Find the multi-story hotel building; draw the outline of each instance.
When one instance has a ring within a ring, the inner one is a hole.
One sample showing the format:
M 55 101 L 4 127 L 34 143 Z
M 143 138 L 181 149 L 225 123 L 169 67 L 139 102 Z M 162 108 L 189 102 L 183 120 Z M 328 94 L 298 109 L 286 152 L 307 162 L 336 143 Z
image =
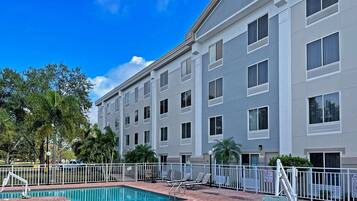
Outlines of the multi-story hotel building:
M 212 0 L 178 46 L 99 99 L 96 103 L 98 107 L 98 123 L 100 127 L 110 126 L 120 137 L 120 152 L 122 153 L 138 144 L 149 143 L 160 157 L 160 161 L 179 162 L 207 162 L 207 154 L 216 141 L 232 137 L 242 148 L 241 163 L 251 165 L 266 164 L 272 156 L 280 154 L 290 154 L 309 158 L 316 167 L 357 167 L 357 65 L 355 61 L 357 42 L 355 38 L 357 34 L 357 1 L 353 0 Z

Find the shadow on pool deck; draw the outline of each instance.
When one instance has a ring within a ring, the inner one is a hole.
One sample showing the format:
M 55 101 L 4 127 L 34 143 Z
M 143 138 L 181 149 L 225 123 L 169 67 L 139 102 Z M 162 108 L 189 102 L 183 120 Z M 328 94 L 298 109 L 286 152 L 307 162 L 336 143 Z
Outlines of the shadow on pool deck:
M 183 193 L 178 194 L 177 197 L 192 201 L 257 201 L 262 200 L 263 196 L 264 195 L 258 194 L 226 189 L 213 188 L 207 187 L 202 187 L 195 190 L 187 190 Z M 160 182 L 156 183 L 136 182 L 109 182 L 107 183 L 101 183 L 79 184 L 53 185 L 43 186 L 30 186 L 29 188 L 32 190 L 48 190 L 55 189 L 53 190 L 62 189 L 76 188 L 97 187 L 122 186 L 127 186 L 149 191 L 167 195 L 169 191 L 170 187 L 167 186 L 166 183 Z M 9 191 L 18 191 L 24 189 L 21 187 L 9 187 L 4 190 Z M 51 201 L 57 201 L 57 200 L 51 199 Z M 64 201 L 63 200 L 58 200 L 59 201 Z

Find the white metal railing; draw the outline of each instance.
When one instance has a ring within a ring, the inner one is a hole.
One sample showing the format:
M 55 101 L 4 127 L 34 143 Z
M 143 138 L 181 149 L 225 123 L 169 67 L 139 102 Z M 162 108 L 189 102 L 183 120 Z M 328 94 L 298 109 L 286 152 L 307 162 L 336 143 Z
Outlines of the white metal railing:
M 200 172 L 205 174 L 210 172 L 210 164 L 185 164 L 173 163 L 165 164 L 153 163 L 139 164 L 117 163 L 115 164 L 92 164 L 74 165 L 52 164 L 48 167 L 45 165 L 6 165 L 0 166 L 0 181 L 6 177 L 8 172 L 12 172 L 17 175 L 27 180 L 29 185 L 67 184 L 84 183 L 109 182 L 143 181 L 160 180 L 173 180 L 182 179 L 186 173 L 190 173 L 191 179 L 195 179 Z M 357 169 L 339 168 L 312 168 L 296 167 L 297 171 L 296 182 L 293 183 L 296 187 L 296 193 L 299 198 L 314 200 L 330 200 L 357 201 Z M 252 166 L 230 165 L 212 165 L 212 185 L 219 188 L 226 188 L 243 191 L 274 195 L 276 187 L 275 181 L 276 173 L 276 167 L 268 166 Z M 288 180 L 292 182 L 292 167 L 284 167 Z M 9 186 L 19 186 L 23 184 L 17 180 L 9 179 Z

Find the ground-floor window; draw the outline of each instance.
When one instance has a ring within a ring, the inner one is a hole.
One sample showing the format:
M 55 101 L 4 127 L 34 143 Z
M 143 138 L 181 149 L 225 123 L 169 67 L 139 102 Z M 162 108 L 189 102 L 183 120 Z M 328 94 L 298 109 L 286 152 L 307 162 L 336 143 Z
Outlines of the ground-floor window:
M 165 155 L 160 155 L 160 163 L 165 164 L 167 164 L 167 157 L 169 156 Z
M 309 153 L 310 158 L 310 162 L 311 162 L 314 168 L 313 169 L 313 183 L 316 184 L 320 184 L 337 185 L 339 182 L 339 174 L 338 174 L 340 170 L 337 168 L 340 168 L 340 153 L 338 152 L 318 152 L 314 153 Z
M 181 163 L 183 164 L 190 163 L 190 161 L 191 155 L 184 154 L 182 155 L 181 156 Z
M 259 163 L 259 154 L 242 154 L 241 157 L 242 165 L 253 166 L 257 166 Z

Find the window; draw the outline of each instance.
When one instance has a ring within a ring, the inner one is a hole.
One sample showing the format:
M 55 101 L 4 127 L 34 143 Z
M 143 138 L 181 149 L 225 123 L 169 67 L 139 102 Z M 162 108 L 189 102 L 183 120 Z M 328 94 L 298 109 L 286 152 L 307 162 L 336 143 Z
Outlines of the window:
M 168 127 L 162 127 L 160 130 L 160 137 L 161 135 L 160 140 L 161 141 L 168 141 Z
M 192 138 L 191 137 L 191 122 L 187 122 L 189 123 L 183 123 L 182 126 L 182 139 Z
M 135 89 L 135 102 L 138 102 L 139 94 L 139 90 L 137 86 Z
M 135 133 L 134 136 L 134 144 L 137 145 L 138 143 L 138 137 L 139 139 L 138 133 Z
M 164 87 L 168 85 L 168 71 L 166 71 L 161 74 L 160 75 L 160 87 Z
M 248 88 L 249 88 L 261 85 L 267 83 L 268 83 L 268 60 L 253 65 L 249 67 L 248 68 Z
M 254 21 L 249 24 L 248 25 L 248 45 L 252 44 L 258 41 L 267 37 L 268 37 L 268 14 L 267 14 L 263 16 Z
M 190 162 L 191 155 L 183 154 L 185 155 L 181 155 L 181 163 L 184 164 L 189 164 Z
M 191 90 L 181 93 L 181 108 L 183 108 L 191 106 Z
M 150 118 L 150 106 L 146 106 L 145 108 L 144 106 L 144 119 L 146 119 Z
M 144 143 L 146 144 L 150 143 L 150 131 L 144 131 Z
M 150 81 L 148 81 L 144 83 L 144 95 L 145 97 L 149 95 L 150 93 Z
M 249 131 L 267 130 L 268 128 L 268 107 L 260 107 L 262 108 L 258 108 L 249 110 Z
M 223 40 L 221 40 L 217 42 L 209 47 L 209 52 L 210 64 L 212 64 L 222 59 L 223 55 Z
M 128 91 L 126 94 L 125 92 L 124 98 L 124 102 L 126 106 L 129 105 L 129 97 L 130 93 Z
M 118 111 L 119 111 L 119 104 L 120 106 L 119 102 L 119 98 L 116 98 L 115 101 L 115 110 Z
M 119 130 L 119 125 L 120 127 L 119 120 L 117 117 L 115 120 L 115 129 L 118 130 Z
M 168 99 L 167 99 L 160 101 L 160 114 L 164 114 L 168 112 Z
M 337 1 L 339 0 L 306 0 L 306 16 L 308 17 L 314 14 L 331 6 L 339 2 Z
M 191 74 L 192 71 L 191 66 L 191 58 L 189 58 L 187 59 L 181 63 L 181 77 L 185 77 Z
M 340 174 L 339 176 L 340 168 L 340 161 L 341 161 L 339 152 L 331 152 L 323 153 L 325 152 L 322 152 L 318 153 L 310 153 L 309 156 L 310 161 L 314 167 L 313 172 L 319 172 L 314 174 L 319 175 L 321 176 L 316 177 L 316 176 L 312 178 L 313 180 L 313 184 L 323 184 L 334 185 L 338 185 L 340 181 Z
M 106 113 L 109 114 L 110 114 L 110 103 L 107 103 L 106 106 Z
M 126 126 L 130 125 L 130 116 L 126 116 L 125 119 L 125 124 Z
M 314 97 L 309 98 L 309 124 L 316 124 L 330 122 L 339 121 L 340 119 L 339 93 L 337 92 L 333 93 Z
M 216 116 L 218 117 L 213 117 L 209 118 L 209 135 L 211 136 L 218 135 L 222 135 L 223 133 L 223 120 L 222 116 Z
M 135 110 L 134 122 L 137 123 L 138 121 L 139 115 L 139 111 L 137 110 Z
M 255 166 L 259 165 L 259 154 L 243 154 L 241 155 L 242 161 L 242 165 L 251 166 Z
M 223 78 L 218 78 L 220 79 L 217 79 L 213 81 L 209 82 L 209 100 L 214 99 L 220 97 L 224 96 L 223 95 Z
M 332 63 L 337 62 L 340 60 L 339 49 L 339 32 L 335 33 L 307 44 L 307 70 L 310 70 L 318 68 Z
M 126 145 L 129 146 L 130 144 L 130 136 L 128 135 L 126 135 L 125 138 Z
M 160 155 L 160 163 L 165 164 L 167 163 L 167 160 L 168 156 L 166 155 Z

